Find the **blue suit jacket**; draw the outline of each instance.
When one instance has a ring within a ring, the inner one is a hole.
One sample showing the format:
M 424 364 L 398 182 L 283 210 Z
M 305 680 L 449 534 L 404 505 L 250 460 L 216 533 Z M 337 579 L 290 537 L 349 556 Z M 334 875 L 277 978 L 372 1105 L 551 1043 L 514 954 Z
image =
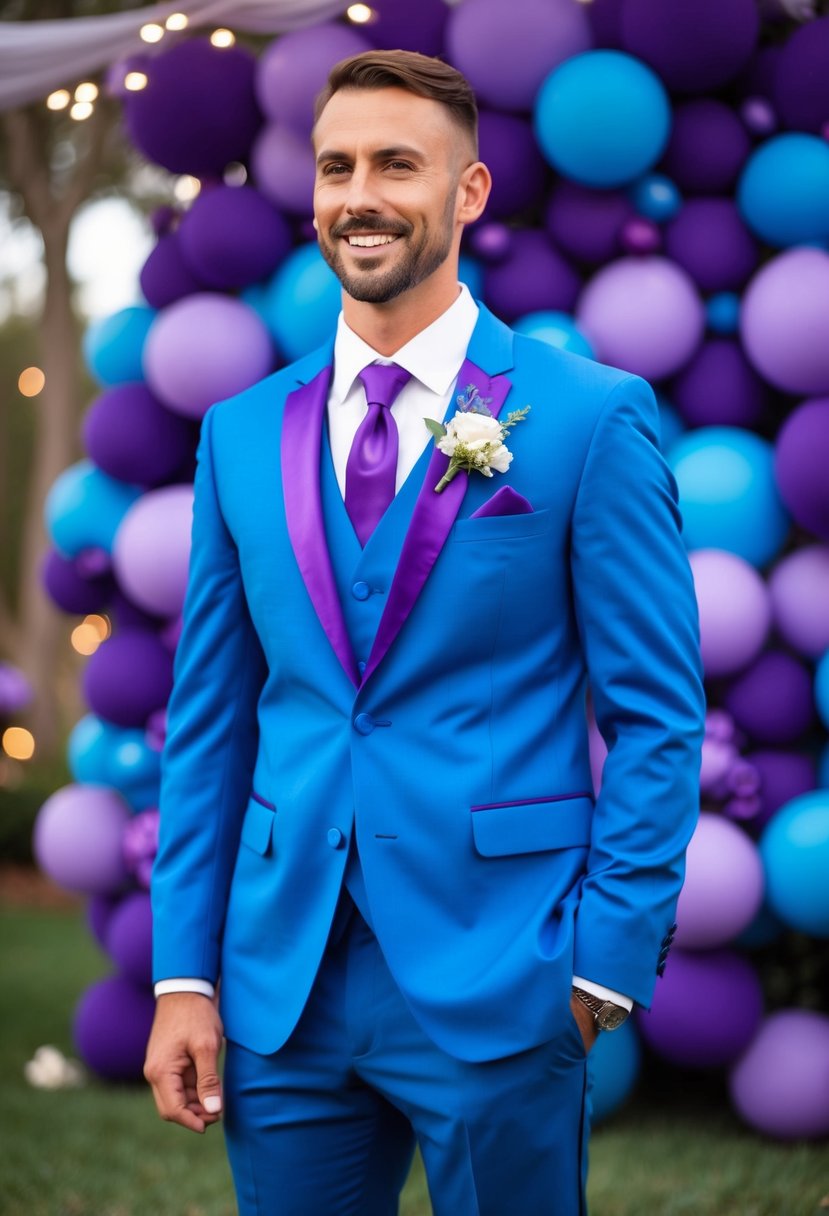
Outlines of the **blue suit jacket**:
M 221 1008 L 227 1036 L 258 1052 L 276 1051 L 295 1026 L 315 977 L 337 902 L 350 841 L 355 832 L 374 928 L 393 974 L 421 1025 L 445 1050 L 465 1059 L 493 1059 L 550 1038 L 566 1011 L 573 972 L 627 993 L 647 1006 L 669 945 L 685 850 L 696 820 L 703 705 L 694 590 L 681 538 L 675 484 L 657 448 L 658 415 L 652 392 L 643 380 L 516 335 L 482 308 L 458 387 L 472 382 L 504 412 L 530 404 L 529 418 L 511 432 L 512 467 L 493 479 L 461 473 L 440 496 L 433 490 L 447 459 L 434 453 L 389 578 L 375 577 L 377 632 L 361 675 L 327 552 L 319 489 L 320 445 L 332 348 L 326 347 L 207 412 L 199 448 L 190 573 L 163 759 L 161 842 L 153 878 L 155 979 L 186 975 L 221 981 Z M 609 747 L 600 796 L 593 800 L 584 709 L 588 676 L 599 726 Z M 494 491 L 507 483 L 532 503 L 532 514 L 469 518 Z

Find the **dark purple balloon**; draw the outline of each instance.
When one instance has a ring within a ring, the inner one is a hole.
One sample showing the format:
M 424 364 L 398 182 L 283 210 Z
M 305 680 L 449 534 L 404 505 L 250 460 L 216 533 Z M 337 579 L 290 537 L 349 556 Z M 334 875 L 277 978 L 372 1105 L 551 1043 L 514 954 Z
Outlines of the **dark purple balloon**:
M 416 51 L 429 56 L 439 56 L 442 50 L 445 27 L 449 14 L 449 7 L 444 0 L 417 0 L 416 4 L 408 0 L 372 0 L 371 6 L 376 16 L 371 22 L 360 27 L 361 32 L 378 48 L 393 48 Z
M 621 234 L 626 222 L 635 217 L 635 211 L 625 194 L 612 191 L 595 191 L 562 179 L 557 184 L 550 198 L 546 213 L 545 226 L 558 247 L 574 258 L 589 265 L 601 264 L 619 255 L 621 251 Z
M 185 263 L 177 232 L 172 231 L 161 235 L 140 271 L 139 280 L 142 292 L 148 304 L 155 308 L 160 309 L 196 291 L 203 290 L 205 286 Z
M 788 509 L 799 524 L 825 541 L 829 541 L 829 423 L 829 397 L 806 402 L 789 415 L 778 434 L 775 449 L 775 475 L 781 495 Z
M 193 39 L 179 43 L 147 61 L 148 86 L 141 91 L 128 93 L 123 102 L 126 126 L 133 143 L 149 158 L 175 173 L 219 177 L 229 162 L 245 160 L 262 119 L 254 92 L 255 57 L 242 47 L 215 48 L 206 39 Z
M 651 1010 L 638 1015 L 638 1025 L 647 1044 L 661 1056 L 680 1066 L 695 1068 L 714 1068 L 733 1062 L 749 1044 L 761 1021 L 763 1010 L 763 996 L 760 981 L 752 965 L 742 956 L 726 950 L 691 953 L 674 949 L 669 957 L 665 973 L 657 985 Z
M 538 147 L 530 124 L 522 118 L 492 111 L 486 111 L 479 114 L 479 156 L 491 171 L 493 182 L 485 213 L 487 219 L 508 217 L 533 205 L 542 191 L 547 174 L 547 167 Z
M 110 612 L 115 624 L 115 632 L 119 633 L 126 630 L 155 631 L 164 623 L 158 618 L 146 612 L 125 595 L 117 585 L 110 606 Z
M 621 13 L 625 0 L 593 0 L 585 6 L 597 48 L 619 48 L 622 44 L 621 21 Z
M 782 123 L 790 129 L 820 133 L 829 119 L 829 17 L 824 17 L 806 23 L 794 32 L 781 48 L 774 75 L 773 100 Z
M 509 320 L 528 312 L 547 310 L 572 311 L 581 285 L 579 277 L 574 269 L 552 246 L 548 237 L 541 231 L 528 229 L 514 232 L 511 254 L 503 261 L 487 268 L 485 279 L 485 297 L 490 307 L 502 318 Z
M 693 4 L 666 4 L 664 0 L 625 0 L 621 16 L 621 29 L 624 48 L 653 67 L 669 89 L 682 93 L 702 93 L 719 88 L 736 75 L 747 63 L 755 47 L 759 32 L 759 11 L 755 0 L 694 0 Z
M 83 420 L 83 438 L 86 449 L 99 468 L 114 478 L 144 486 L 159 486 L 172 476 L 196 444 L 198 432 L 192 423 L 162 406 L 143 381 L 132 381 L 113 386 L 96 399 Z
M 151 989 L 122 976 L 112 976 L 96 982 L 85 991 L 75 1010 L 73 1022 L 73 1036 L 76 1049 L 87 1067 L 104 1079 L 116 1081 L 137 1081 L 141 1079 L 147 1043 L 155 1011 L 155 1000 Z
M 755 269 L 759 258 L 759 245 L 744 223 L 734 202 L 725 198 L 692 198 L 687 201 L 673 220 L 667 225 L 665 233 L 665 252 L 688 272 L 702 291 L 707 294 L 740 289 Z
M 109 570 L 98 577 L 85 578 L 78 569 L 78 559 L 68 559 L 53 549 L 46 555 L 41 574 L 44 588 L 55 604 L 64 612 L 83 615 L 102 612 L 114 592 L 115 582 Z
M 728 338 L 705 340 L 690 362 L 675 379 L 670 396 L 685 420 L 695 426 L 731 426 L 752 427 L 762 415 L 767 396 L 765 383 L 748 362 L 739 343 Z
M 111 916 L 106 933 L 106 949 L 119 971 L 137 984 L 150 986 L 152 982 L 152 914 L 149 894 L 142 892 L 132 892 L 122 900 Z
M 132 629 L 113 636 L 103 643 L 89 659 L 83 674 L 83 691 L 90 708 L 106 720 L 122 726 L 143 726 L 150 713 L 166 703 L 172 687 L 172 657 L 156 636 L 143 630 Z
M 729 191 L 733 186 L 752 148 L 751 141 L 737 115 L 722 102 L 709 98 L 687 101 L 675 109 L 670 141 L 660 166 L 684 193 L 714 194 Z
M 754 741 L 761 744 L 782 745 L 793 743 L 813 726 L 815 714 L 813 701 L 811 672 L 801 661 L 782 651 L 767 651 L 733 681 L 725 694 L 724 703 L 739 727 Z
M 753 98 L 771 102 L 774 94 L 774 86 L 779 62 L 782 49 L 781 45 L 769 44 L 758 49 L 732 83 L 732 88 L 736 95 L 744 99 Z
M 512 247 L 513 230 L 505 224 L 497 222 L 485 222 L 473 226 L 468 237 L 469 245 L 475 256 L 485 262 L 498 262 L 507 257 Z
M 621 245 L 627 253 L 645 256 L 657 253 L 662 247 L 662 232 L 658 224 L 653 221 L 642 216 L 633 216 L 624 223 L 621 233 Z
M 106 936 L 111 917 L 121 901 L 125 897 L 121 895 L 101 894 L 95 894 L 88 901 L 86 911 L 87 924 L 93 936 L 102 949 L 106 949 Z
M 208 287 L 227 290 L 238 289 L 268 277 L 292 247 L 292 234 L 286 221 L 267 199 L 252 187 L 219 185 L 202 191 L 182 220 L 178 233 L 182 253 L 187 265 Z
M 757 750 L 746 756 L 760 776 L 760 793 L 761 805 L 757 815 L 750 825 L 752 830 L 760 830 L 779 808 L 794 798 L 815 788 L 817 781 L 817 771 L 814 759 L 808 755 L 796 752 L 768 750 Z

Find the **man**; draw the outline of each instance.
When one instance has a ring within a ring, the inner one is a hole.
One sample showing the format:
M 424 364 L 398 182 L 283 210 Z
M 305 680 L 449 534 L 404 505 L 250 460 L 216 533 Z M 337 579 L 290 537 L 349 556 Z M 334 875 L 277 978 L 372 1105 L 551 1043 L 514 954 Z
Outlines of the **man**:
M 199 1132 L 223 1115 L 241 1213 L 265 1216 L 380 1216 L 393 1212 L 418 1139 L 436 1216 L 571 1216 L 584 1211 L 585 1059 L 599 1026 L 618 1026 L 634 1001 L 647 1006 L 669 947 L 685 848 L 694 826 L 703 710 L 693 589 L 680 535 L 674 483 L 657 450 L 655 399 L 642 380 L 513 334 L 457 284 L 461 233 L 483 213 L 491 178 L 477 158 L 475 102 L 463 77 L 444 64 L 408 52 L 369 52 L 337 65 L 317 106 L 314 211 L 320 247 L 344 286 L 338 334 L 322 349 L 206 413 L 199 450 L 190 577 L 164 756 L 161 843 L 153 880 L 158 1007 L 146 1067 L 161 1115 Z M 505 445 L 469 447 L 456 476 L 425 425 L 455 418 L 457 398 L 465 407 L 450 434 L 496 433 Z M 591 788 L 585 708 L 586 678 L 609 753 L 596 805 Z M 491 454 L 489 477 L 470 464 L 476 450 Z M 228 1043 L 223 1087 L 216 1072 L 223 1031 Z M 220 1015 L 210 997 L 221 976 Z

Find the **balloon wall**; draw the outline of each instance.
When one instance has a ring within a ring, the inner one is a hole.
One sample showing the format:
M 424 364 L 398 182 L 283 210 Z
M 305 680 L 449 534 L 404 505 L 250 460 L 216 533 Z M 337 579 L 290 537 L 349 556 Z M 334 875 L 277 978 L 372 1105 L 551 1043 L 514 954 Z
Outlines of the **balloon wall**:
M 464 0 L 450 7 L 439 0 L 372 0 L 374 22 L 328 24 L 284 35 L 261 54 L 187 39 L 146 60 L 147 88 L 122 95 L 126 129 L 142 155 L 173 172 L 200 178 L 201 190 L 190 207 L 165 207 L 154 216 L 157 242 L 140 275 L 144 302 L 91 326 L 85 339 L 86 360 L 101 389 L 83 425 L 88 457 L 58 477 L 45 508 L 54 548 L 43 575 L 49 595 L 67 613 L 106 613 L 114 630 L 88 662 L 82 686 L 90 710 L 73 731 L 68 751 L 75 784 L 56 792 L 42 808 L 34 839 L 40 864 L 58 883 L 89 896 L 90 929 L 112 958 L 114 974 L 85 993 L 75 1016 L 78 1051 L 103 1077 L 136 1077 L 151 1016 L 148 878 L 156 845 L 160 750 L 187 569 L 194 457 L 200 420 L 208 406 L 310 350 L 331 332 L 339 307 L 339 285 L 318 252 L 310 224 L 313 163 L 308 141 L 314 96 L 335 60 L 377 44 L 442 54 L 467 75 L 480 98 L 482 151 L 496 182 L 485 217 L 466 234 L 462 274 L 480 298 L 516 328 L 560 348 L 641 374 L 656 383 L 663 412 L 663 445 L 678 485 L 700 610 L 709 710 L 701 779 L 701 819 L 690 848 L 676 942 L 651 1010 L 600 1042 L 592 1062 L 597 1115 L 616 1110 L 635 1086 L 642 1055 L 685 1069 L 724 1070 L 735 1109 L 750 1126 L 780 1138 L 829 1134 L 829 1019 L 819 962 L 829 934 L 829 79 L 829 17 L 796 22 L 752 0 L 699 0 L 683 7 L 658 0 Z

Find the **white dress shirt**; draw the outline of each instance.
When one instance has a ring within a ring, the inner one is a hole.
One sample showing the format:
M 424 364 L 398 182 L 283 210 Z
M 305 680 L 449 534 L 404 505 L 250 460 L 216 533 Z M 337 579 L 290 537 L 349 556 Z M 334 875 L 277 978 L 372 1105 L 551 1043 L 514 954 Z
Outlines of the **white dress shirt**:
M 411 378 L 400 391 L 391 408 L 398 430 L 399 442 L 396 490 L 400 489 L 432 437 L 423 420 L 427 417 L 443 422 L 478 316 L 478 309 L 466 285 L 461 284 L 458 297 L 446 311 L 391 356 L 381 356 L 351 329 L 340 314 L 334 348 L 334 366 L 327 407 L 330 445 L 337 482 L 344 498 L 347 461 L 355 434 L 367 410 L 366 395 L 358 374 L 371 363 L 394 363 L 411 373 Z M 215 988 L 208 981 L 196 978 L 159 980 L 154 987 L 156 997 L 174 991 L 190 991 L 213 997 Z M 581 977 L 573 977 L 573 983 L 593 995 L 631 1009 L 633 1000 L 619 993 Z

